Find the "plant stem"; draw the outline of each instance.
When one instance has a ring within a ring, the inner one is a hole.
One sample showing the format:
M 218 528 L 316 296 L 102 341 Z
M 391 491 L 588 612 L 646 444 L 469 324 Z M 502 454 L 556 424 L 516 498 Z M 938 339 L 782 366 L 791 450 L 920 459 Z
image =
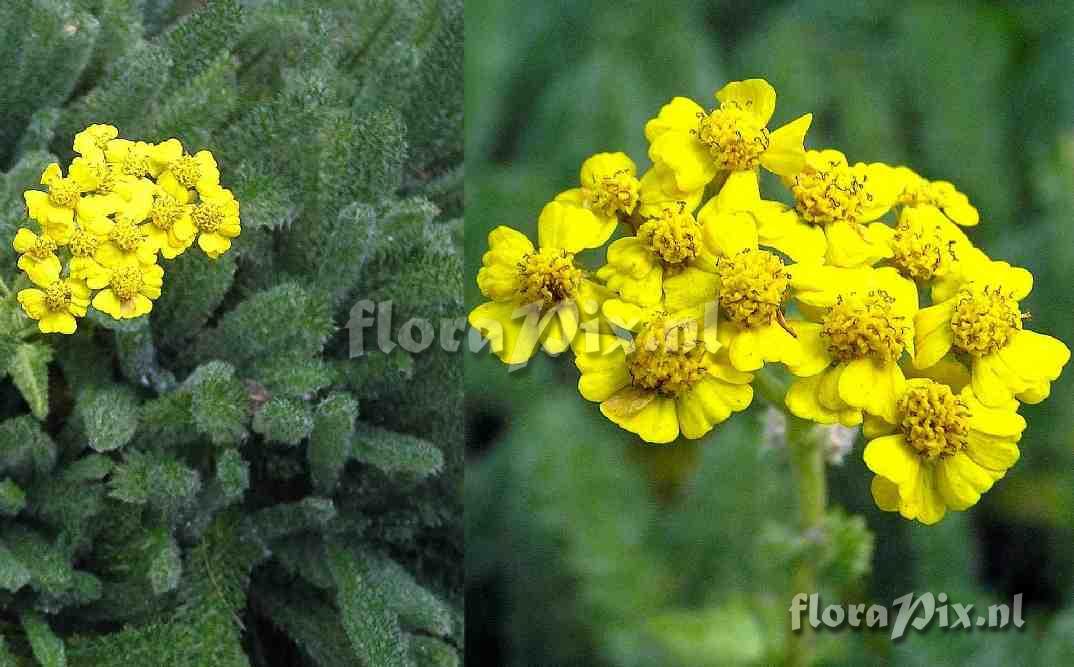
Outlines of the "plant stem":
M 799 509 L 799 528 L 804 540 L 811 541 L 817 540 L 824 520 L 827 501 L 824 454 L 812 422 L 788 415 L 787 434 L 787 444 L 796 490 Z M 800 632 L 788 631 L 786 651 L 787 665 L 810 665 L 814 659 L 815 639 L 814 631 L 808 622 L 803 622 Z M 791 590 L 787 600 L 788 606 L 795 595 L 802 593 L 808 595 L 818 593 L 816 563 L 808 553 L 796 563 L 792 573 Z

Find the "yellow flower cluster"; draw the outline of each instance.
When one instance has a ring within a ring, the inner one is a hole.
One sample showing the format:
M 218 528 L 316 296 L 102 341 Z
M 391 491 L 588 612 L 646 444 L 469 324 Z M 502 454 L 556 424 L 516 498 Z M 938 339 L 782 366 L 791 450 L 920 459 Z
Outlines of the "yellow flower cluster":
M 639 177 L 635 163 L 624 153 L 600 153 L 583 162 L 580 187 L 561 193 L 539 214 L 539 246 L 508 226 L 493 230 L 477 281 L 487 299 L 468 316 L 504 363 L 524 364 L 539 347 L 554 355 L 572 348 L 580 374 L 579 391 L 612 422 L 654 444 L 701 437 L 752 401 L 754 376 L 767 363 L 780 363 L 795 377 L 785 396 L 786 411 L 820 424 L 862 425 L 869 442 L 863 458 L 875 476 L 871 490 L 879 507 L 928 524 L 972 505 L 1015 463 L 1025 421 L 1017 414 L 1018 402 L 1040 403 L 1070 357 L 1069 349 L 1057 339 L 1026 329 L 1019 303 L 1031 291 L 1032 275 L 977 250 L 960 227 L 979 224 L 978 212 L 950 182 L 928 180 L 909 169 L 877 163 L 852 163 L 839 150 L 805 150 L 804 139 L 813 117 L 809 114 L 769 131 L 777 94 L 765 80 L 755 79 L 730 83 L 716 93 L 712 110 L 677 96 L 644 126 L 652 165 Z M 779 176 L 794 205 L 762 199 L 759 186 L 760 166 Z M 605 245 L 619 229 L 627 232 L 608 244 L 604 264 L 592 273 L 576 260 L 579 253 Z
M 44 170 L 40 182 L 46 190 L 28 190 L 24 194 L 29 218 L 38 223 L 39 231 L 21 227 L 11 243 L 19 254 L 18 266 L 36 287 L 20 290 L 17 298 L 27 315 L 38 322 L 40 332 L 72 334 L 90 306 L 116 319 L 136 318 L 149 312 L 161 292 L 164 272 L 157 258 L 174 259 L 196 243 L 211 259 L 221 256 L 240 233 L 239 205 L 231 192 L 220 185 L 217 164 L 209 150 L 188 155 L 177 138 L 155 144 L 119 138 L 115 126 L 96 124 L 75 135 L 73 147 L 76 154 L 65 176 L 59 164 L 52 163 Z

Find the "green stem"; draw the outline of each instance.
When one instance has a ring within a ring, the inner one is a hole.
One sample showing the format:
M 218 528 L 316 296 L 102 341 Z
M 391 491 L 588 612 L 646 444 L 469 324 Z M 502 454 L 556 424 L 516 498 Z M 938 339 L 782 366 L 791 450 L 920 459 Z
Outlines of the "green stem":
M 787 442 L 799 507 L 799 526 L 801 534 L 806 540 L 816 539 L 822 528 L 827 504 L 827 492 L 823 451 L 812 422 L 788 415 Z M 795 666 L 812 664 L 815 651 L 814 629 L 805 621 L 798 632 L 788 631 L 786 651 L 787 664 Z M 792 573 L 792 585 L 787 604 L 797 594 L 802 593 L 808 596 L 818 592 L 816 562 L 808 555 L 798 561 Z

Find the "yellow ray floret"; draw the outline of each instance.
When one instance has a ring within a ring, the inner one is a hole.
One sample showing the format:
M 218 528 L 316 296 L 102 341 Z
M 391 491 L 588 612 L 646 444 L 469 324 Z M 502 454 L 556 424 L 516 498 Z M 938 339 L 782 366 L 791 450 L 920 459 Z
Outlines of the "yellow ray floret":
M 598 153 L 587 159 L 581 167 L 580 178 L 581 187 L 570 189 L 556 196 L 555 201 L 569 205 L 568 214 L 571 218 L 571 224 L 579 228 L 578 234 L 588 236 L 584 248 L 595 248 L 603 245 L 614 232 L 620 220 L 620 216 L 628 217 L 634 213 L 639 199 L 640 184 L 636 176 L 636 165 L 625 153 Z

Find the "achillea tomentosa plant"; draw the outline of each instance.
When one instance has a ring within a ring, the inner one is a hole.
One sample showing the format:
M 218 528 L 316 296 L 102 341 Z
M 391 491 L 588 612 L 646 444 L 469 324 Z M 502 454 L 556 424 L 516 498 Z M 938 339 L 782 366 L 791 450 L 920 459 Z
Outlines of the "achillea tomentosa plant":
M 438 317 L 461 308 L 461 270 L 457 234 L 461 206 L 462 4 L 449 1 L 254 3 L 211 0 L 180 19 L 191 3 L 60 0 L 19 0 L 0 9 L 0 163 L 0 638 L 0 665 L 457 665 L 462 637 L 460 359 L 444 351 L 352 354 L 346 329 L 352 303 L 362 299 L 390 300 L 407 317 Z
M 700 438 L 751 403 L 755 391 L 790 418 L 789 444 L 797 476 L 804 532 L 824 521 L 823 439 L 810 424 L 863 428 L 874 499 L 879 508 L 928 525 L 973 505 L 1019 458 L 1018 442 L 1026 424 L 1017 406 L 1043 401 L 1071 354 L 1062 341 L 1030 330 L 1019 304 L 1033 286 L 1030 272 L 984 255 L 961 229 L 979 224 L 979 213 L 950 182 L 928 180 L 906 167 L 852 162 L 837 149 L 807 150 L 803 145 L 811 114 L 770 130 L 777 94 L 764 79 L 731 82 L 717 92 L 711 110 L 683 97 L 675 98 L 644 126 L 652 166 L 639 176 L 635 162 L 624 153 L 599 153 L 582 164 L 580 187 L 560 194 L 539 213 L 537 245 L 508 226 L 494 229 L 476 281 L 488 301 L 471 311 L 469 321 L 490 339 L 493 351 L 507 364 L 523 364 L 540 348 L 553 355 L 571 349 L 580 375 L 578 389 L 606 418 L 650 444 Z M 794 205 L 761 198 L 759 169 L 778 175 Z M 591 274 L 577 256 L 608 243 L 618 227 L 627 233 L 608 244 L 604 265 Z M 794 580 L 797 593 L 815 591 L 813 565 L 804 562 Z

